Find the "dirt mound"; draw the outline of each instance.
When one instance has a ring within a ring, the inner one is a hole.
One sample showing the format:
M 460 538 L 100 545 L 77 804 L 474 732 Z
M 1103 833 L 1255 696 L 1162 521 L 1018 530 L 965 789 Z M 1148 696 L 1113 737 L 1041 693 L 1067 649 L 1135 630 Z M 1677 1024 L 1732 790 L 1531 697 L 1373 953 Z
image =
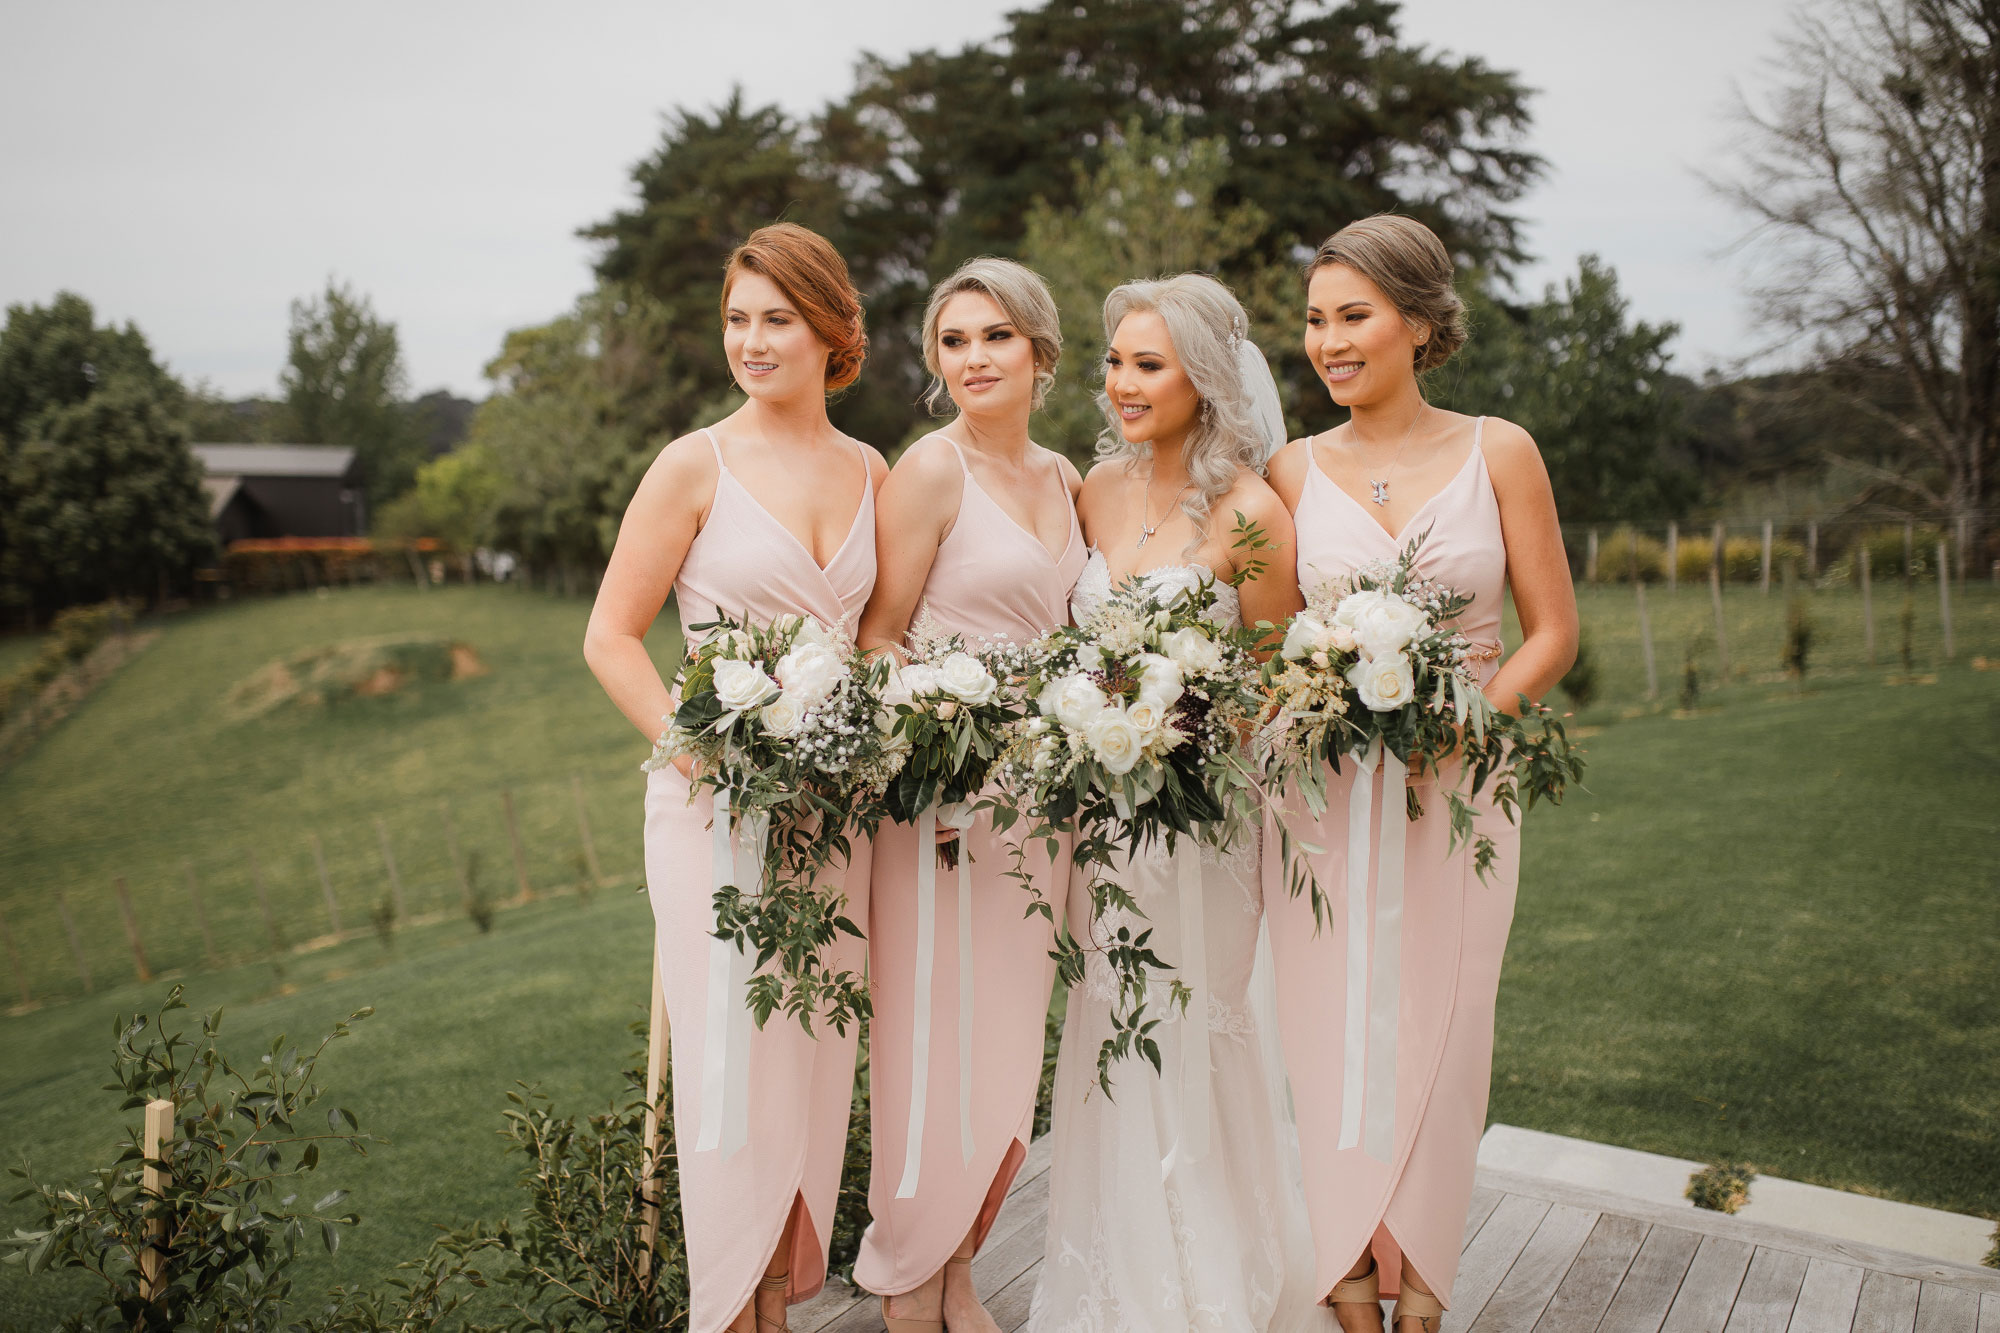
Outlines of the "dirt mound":
M 225 710 L 236 720 L 255 718 L 287 706 L 318 708 L 347 699 L 383 697 L 423 682 L 452 682 L 483 674 L 487 669 L 469 644 L 435 635 L 393 635 L 341 641 L 274 660 L 234 685 L 225 698 Z

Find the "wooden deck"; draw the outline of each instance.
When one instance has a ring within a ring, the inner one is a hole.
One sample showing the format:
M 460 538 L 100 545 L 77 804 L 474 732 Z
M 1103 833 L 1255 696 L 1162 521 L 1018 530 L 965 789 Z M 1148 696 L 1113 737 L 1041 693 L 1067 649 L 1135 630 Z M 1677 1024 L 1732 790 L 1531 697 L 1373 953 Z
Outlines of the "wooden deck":
M 2000 1274 L 1705 1212 L 1660 1206 L 1534 1178 L 1481 1170 L 1469 1218 L 1453 1308 L 1442 1324 L 1447 1333 L 2000 1333 Z M 1025 1324 L 1042 1253 L 1048 1198 L 1049 1141 L 1034 1143 L 973 1271 L 991 1314 L 1010 1333 Z M 831 1283 L 817 1299 L 790 1312 L 794 1333 L 880 1333 L 876 1298 Z

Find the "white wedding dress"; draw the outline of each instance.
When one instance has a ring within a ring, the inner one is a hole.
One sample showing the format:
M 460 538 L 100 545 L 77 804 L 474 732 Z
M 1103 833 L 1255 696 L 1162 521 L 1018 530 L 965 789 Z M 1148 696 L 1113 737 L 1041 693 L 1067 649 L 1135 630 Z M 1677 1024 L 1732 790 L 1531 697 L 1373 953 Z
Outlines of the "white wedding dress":
M 1172 971 L 1155 976 L 1146 1015 L 1164 1020 L 1151 1032 L 1160 1047 L 1164 1077 L 1140 1057 L 1122 1060 L 1111 1069 L 1113 1095 L 1107 1097 L 1095 1079 L 1099 1045 L 1109 1033 L 1115 982 L 1100 953 L 1092 952 L 1083 984 L 1069 994 L 1054 1091 L 1051 1190 L 1046 1248 L 1028 1326 L 1035 1333 L 1187 1333 L 1191 1330 L 1268 1333 L 1338 1328 L 1331 1311 L 1315 1303 L 1312 1248 L 1303 1205 L 1295 1133 L 1282 1112 L 1283 1076 L 1277 1048 L 1268 945 L 1260 946 L 1262 905 L 1258 839 L 1254 833 L 1221 853 L 1184 838 L 1148 849 L 1114 873 L 1146 913 L 1144 920 L 1116 916 L 1095 928 L 1151 928 L 1154 951 L 1171 965 L 1182 957 L 1178 886 L 1181 858 L 1199 857 L 1208 1005 L 1183 1017 L 1167 1000 Z M 1193 1160 L 1182 1143 L 1181 1062 L 1185 1023 L 1205 1020 L 1210 1037 L 1210 1147 Z M 1103 554 L 1093 550 L 1071 598 L 1078 622 L 1103 605 L 1112 588 Z M 1224 585 L 1212 615 L 1240 624 L 1238 594 Z M 1088 925 L 1088 901 L 1071 901 L 1072 929 Z

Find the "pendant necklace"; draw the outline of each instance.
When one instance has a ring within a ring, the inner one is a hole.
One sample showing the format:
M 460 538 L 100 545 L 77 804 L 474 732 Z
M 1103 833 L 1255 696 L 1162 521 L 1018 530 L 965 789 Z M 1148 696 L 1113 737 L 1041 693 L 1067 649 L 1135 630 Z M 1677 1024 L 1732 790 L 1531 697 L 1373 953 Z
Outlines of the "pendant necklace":
M 1419 412 L 1414 416 L 1399 445 L 1379 478 L 1373 476 L 1363 457 L 1364 473 L 1372 490 L 1372 500 L 1377 506 L 1386 507 L 1389 503 L 1389 479 L 1413 435 L 1415 427 L 1425 414 L 1428 404 L 1420 401 Z M 1357 444 L 1361 443 L 1350 419 L 1348 426 L 1351 437 L 1355 438 Z
M 1141 534 L 1136 545 L 1142 548 L 1150 537 L 1166 522 L 1173 512 L 1175 502 L 1192 486 L 1191 482 L 1184 484 L 1172 497 L 1159 522 L 1150 524 L 1146 522 L 1150 512 L 1150 490 L 1153 478 L 1150 469 L 1142 502 Z

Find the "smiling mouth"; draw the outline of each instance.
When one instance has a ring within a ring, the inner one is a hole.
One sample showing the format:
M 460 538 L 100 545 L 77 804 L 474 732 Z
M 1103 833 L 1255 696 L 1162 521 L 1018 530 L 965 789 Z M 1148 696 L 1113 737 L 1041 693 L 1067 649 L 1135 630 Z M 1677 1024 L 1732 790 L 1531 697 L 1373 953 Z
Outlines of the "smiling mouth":
M 1325 368 L 1326 378 L 1332 381 L 1340 381 L 1351 378 L 1359 373 L 1364 363 L 1357 361 L 1340 361 L 1327 364 Z
M 754 375 L 762 375 L 767 374 L 777 369 L 777 363 L 750 361 L 744 361 L 743 365 L 747 373 Z
M 1128 403 L 1119 405 L 1119 413 L 1124 420 L 1134 420 L 1150 410 L 1150 406 L 1143 404 L 1132 404 Z
M 987 388 L 999 382 L 999 376 L 981 376 L 967 379 L 962 382 L 965 388 L 975 390 Z

